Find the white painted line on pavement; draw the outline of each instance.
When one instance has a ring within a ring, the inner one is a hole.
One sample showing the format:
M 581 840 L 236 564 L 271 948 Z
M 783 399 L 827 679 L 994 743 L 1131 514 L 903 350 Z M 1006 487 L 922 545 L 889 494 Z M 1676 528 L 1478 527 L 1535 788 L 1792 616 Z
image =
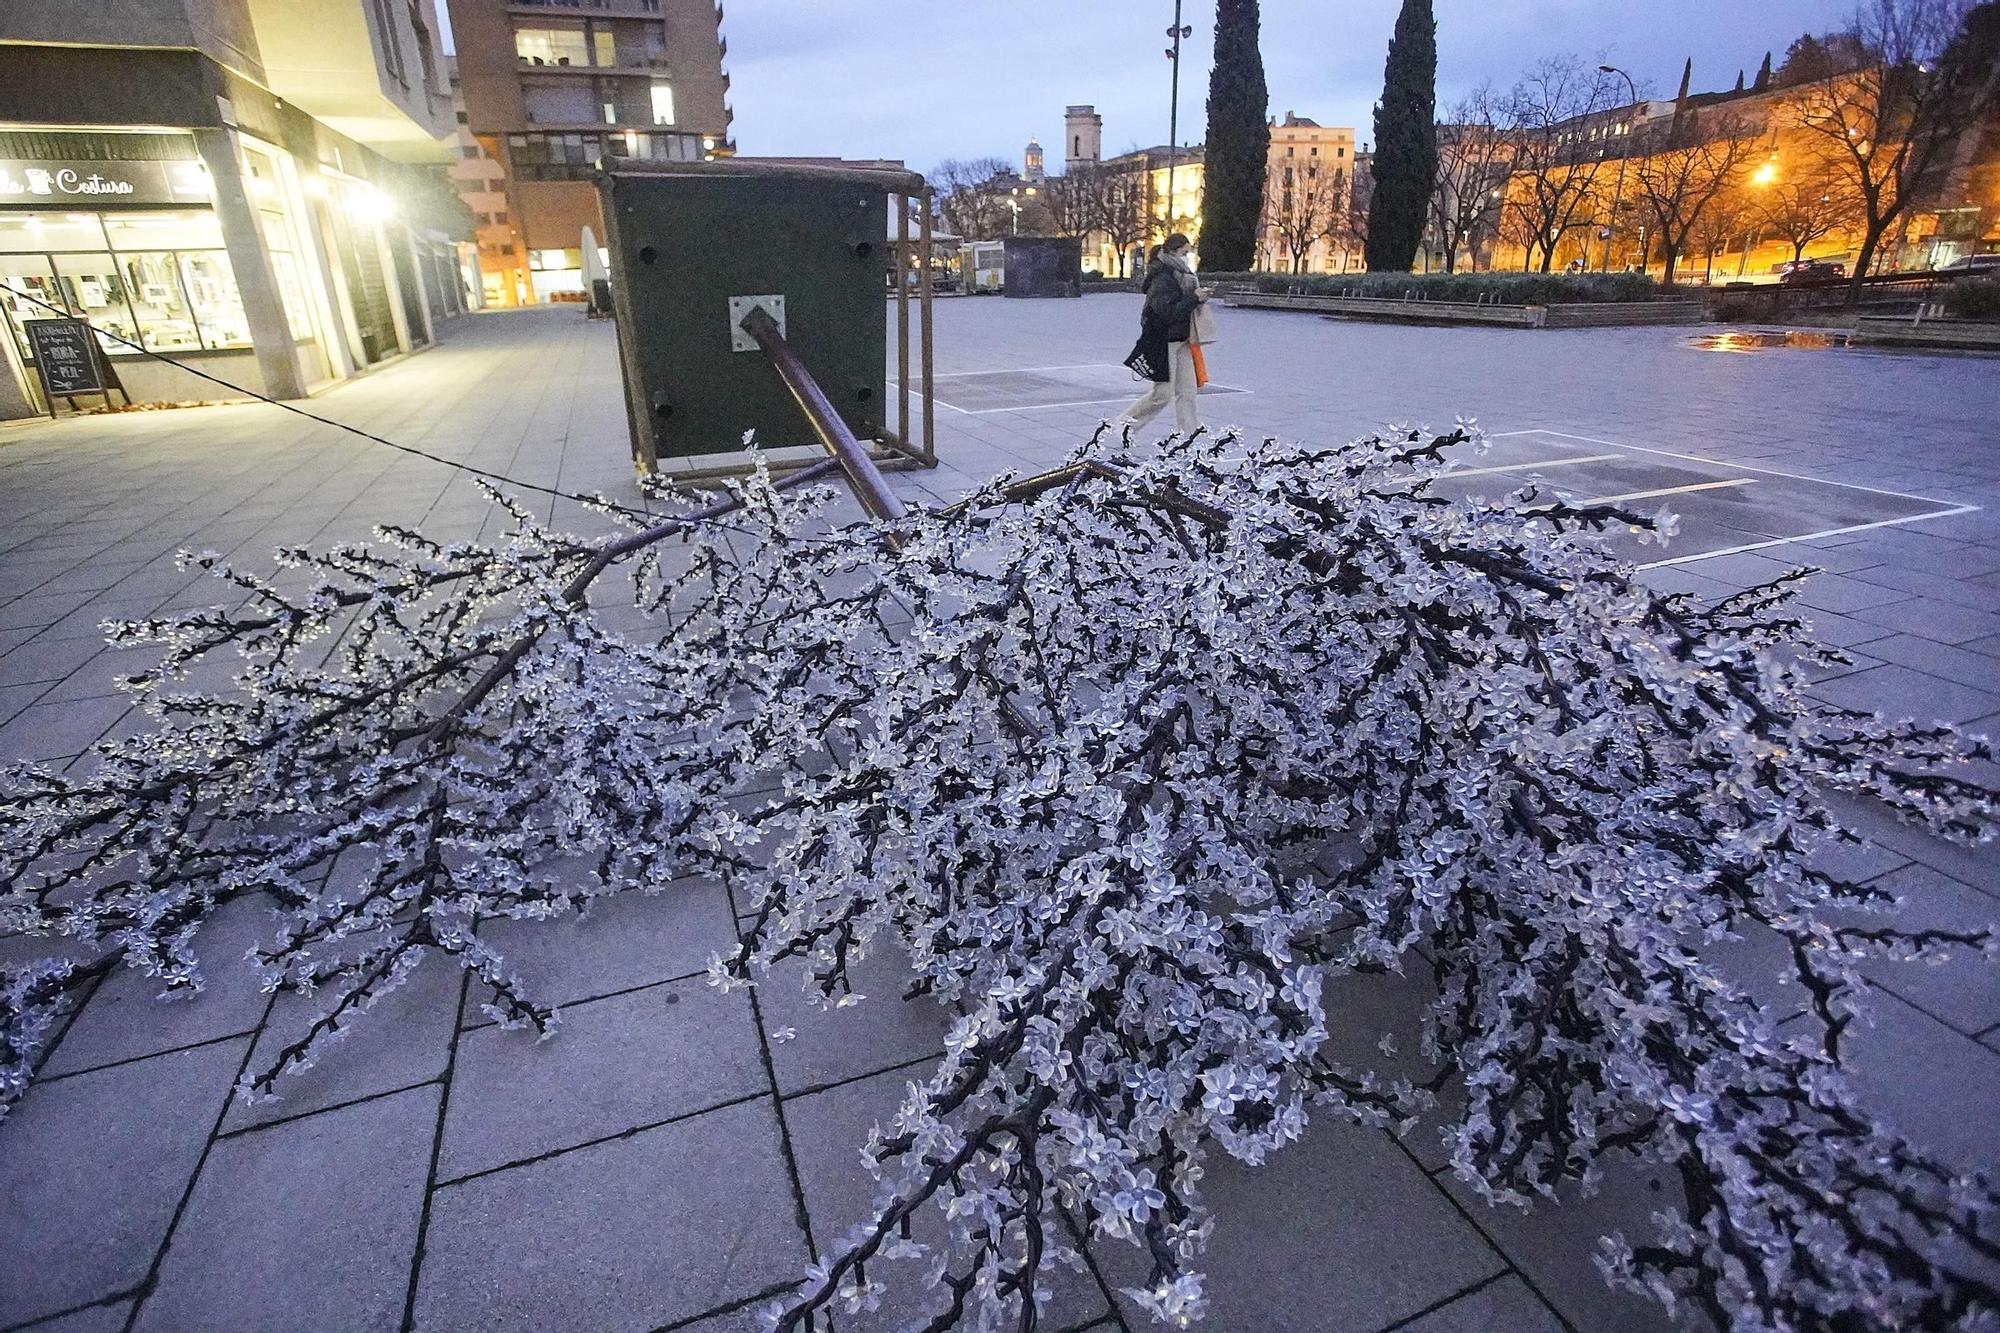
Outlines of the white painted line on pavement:
M 1980 505 L 1960 505 L 1939 511 L 1822 530 L 1809 533 L 1748 543 L 1640 564 L 1637 568 L 1646 569 L 1687 564 L 1715 557 L 1748 552 L 1823 538 L 1896 526 L 1979 511 Z
M 1733 488 L 1754 484 L 1753 479 L 1739 478 L 1644 490 L 1612 495 L 1590 497 L 1576 502 L 1583 504 L 1595 504 L 1614 503 L 1720 489 Z
M 1448 470 L 1438 475 L 1437 480 L 1461 477 L 1477 476 L 1604 461 L 1615 461 L 1625 457 L 1620 453 L 1569 456 L 1507 465 L 1480 468 Z
M 1736 463 L 1692 454 L 1634 445 L 1543 428 L 1524 430 L 1490 433 L 1493 437 L 1541 434 L 1625 450 L 1649 453 L 1704 463 L 1727 470 L 1758 473 L 1850 489 L 1950 507 L 1954 502 L 1931 497 L 1742 463 Z

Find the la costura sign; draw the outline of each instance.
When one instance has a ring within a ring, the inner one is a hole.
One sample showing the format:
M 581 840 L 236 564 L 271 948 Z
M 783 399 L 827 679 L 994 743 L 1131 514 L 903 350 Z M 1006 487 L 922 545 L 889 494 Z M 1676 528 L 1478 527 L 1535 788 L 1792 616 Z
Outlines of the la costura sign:
M 112 162 L 53 159 L 0 159 L 0 205 L 207 203 L 213 192 L 205 166 L 197 160 Z

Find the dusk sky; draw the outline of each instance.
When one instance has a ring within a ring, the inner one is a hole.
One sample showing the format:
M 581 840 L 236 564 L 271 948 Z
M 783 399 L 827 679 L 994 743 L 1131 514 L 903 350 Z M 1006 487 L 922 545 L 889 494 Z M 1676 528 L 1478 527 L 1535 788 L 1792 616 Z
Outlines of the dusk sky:
M 1172 0 L 724 0 L 738 150 L 747 155 L 813 155 L 899 158 L 926 171 L 943 158 L 995 155 L 1017 164 L 1029 136 L 1039 137 L 1059 170 L 1063 107 L 1071 103 L 1093 103 L 1103 116 L 1105 153 L 1167 141 L 1169 64 L 1164 55 Z M 1542 55 L 1572 52 L 1626 66 L 1647 92 L 1671 94 L 1690 55 L 1697 90 L 1729 87 L 1741 67 L 1751 74 L 1767 49 L 1781 52 L 1801 31 L 1834 28 L 1853 10 L 1853 0 L 1437 0 L 1440 106 L 1484 78 L 1504 86 Z M 1264 0 L 1262 44 L 1273 116 L 1291 110 L 1326 124 L 1352 125 L 1366 141 L 1399 0 Z M 1180 140 L 1201 141 L 1214 12 L 1214 0 L 1186 0 L 1183 20 L 1196 30 L 1184 47 Z

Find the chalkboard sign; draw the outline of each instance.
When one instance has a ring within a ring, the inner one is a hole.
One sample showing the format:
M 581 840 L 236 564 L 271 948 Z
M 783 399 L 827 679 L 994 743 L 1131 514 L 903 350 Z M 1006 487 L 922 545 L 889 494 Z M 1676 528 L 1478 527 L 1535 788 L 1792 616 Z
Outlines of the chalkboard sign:
M 109 393 L 96 345 L 86 320 L 73 318 L 47 318 L 23 321 L 39 375 L 49 398 L 90 393 Z

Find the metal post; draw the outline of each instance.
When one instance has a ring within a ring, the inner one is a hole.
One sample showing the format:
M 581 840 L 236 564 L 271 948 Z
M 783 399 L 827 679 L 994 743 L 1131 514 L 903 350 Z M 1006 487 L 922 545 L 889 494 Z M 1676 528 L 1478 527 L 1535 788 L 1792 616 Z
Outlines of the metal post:
M 1165 231 L 1171 232 L 1173 228 L 1174 186 L 1177 149 L 1178 76 L 1181 40 L 1186 29 L 1182 23 L 1182 0 L 1175 0 L 1173 26 L 1168 30 L 1174 44 L 1168 53 L 1172 67 L 1170 105 L 1170 129 L 1168 149 Z
M 909 315 L 908 286 L 910 233 L 909 222 L 909 196 L 899 193 L 892 196 L 898 215 L 897 243 L 895 249 L 895 275 L 897 295 L 898 405 L 897 444 L 905 449 L 909 448 Z M 928 266 L 928 254 L 919 261 Z
M 1621 146 L 1614 195 L 1607 223 L 1603 255 L 1600 267 L 1601 272 L 1608 271 L 1618 211 L 1622 198 L 1622 188 L 1625 169 L 1626 155 Z M 1619 68 L 1600 64 L 1600 72 L 1617 74 L 1625 80 L 1632 108 L 1636 112 L 1637 103 L 1636 86 L 1629 73 Z
M 921 209 L 920 234 L 925 258 L 919 275 L 921 358 L 921 405 L 924 455 L 928 465 L 935 466 L 937 459 L 934 431 L 933 282 L 929 259 L 933 241 L 932 220 L 933 190 L 925 184 L 919 194 Z
M 739 325 L 758 343 L 812 426 L 822 445 L 840 466 L 862 507 L 877 520 L 902 519 L 907 511 L 878 468 L 777 329 L 776 323 L 761 305 L 746 313 Z

